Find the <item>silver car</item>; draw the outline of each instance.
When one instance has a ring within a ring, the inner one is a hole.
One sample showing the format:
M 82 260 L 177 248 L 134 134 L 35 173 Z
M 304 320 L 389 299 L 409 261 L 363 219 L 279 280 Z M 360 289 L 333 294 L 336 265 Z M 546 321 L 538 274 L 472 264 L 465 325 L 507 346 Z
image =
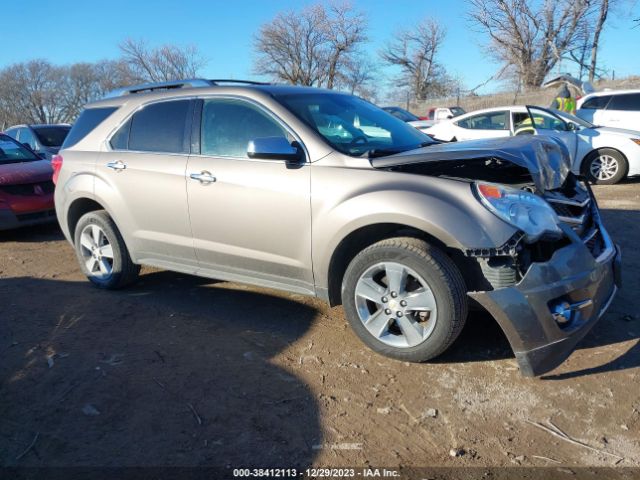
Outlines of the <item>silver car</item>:
M 601 222 L 599 212 L 587 183 L 570 173 L 567 151 L 557 140 L 524 137 L 444 145 L 362 99 L 334 91 L 243 82 L 192 80 L 137 86 L 114 92 L 109 98 L 87 105 L 53 162 L 56 212 L 65 236 L 74 247 L 83 273 L 99 288 L 117 289 L 135 282 L 141 264 L 217 279 L 242 282 L 320 297 L 334 305 L 342 304 L 352 329 L 371 349 L 393 358 L 417 362 L 430 360 L 448 348 L 462 330 L 470 304 L 488 310 L 504 330 L 524 375 L 538 375 L 560 364 L 608 307 L 620 282 L 620 254 Z

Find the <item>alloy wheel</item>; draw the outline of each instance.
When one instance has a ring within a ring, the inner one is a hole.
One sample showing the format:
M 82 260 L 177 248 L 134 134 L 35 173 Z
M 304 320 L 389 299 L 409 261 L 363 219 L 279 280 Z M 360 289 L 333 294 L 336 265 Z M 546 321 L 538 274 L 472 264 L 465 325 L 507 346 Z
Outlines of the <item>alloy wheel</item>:
M 383 343 L 399 348 L 408 348 L 416 346 L 428 338 L 434 330 L 437 319 L 437 309 L 435 297 L 427 282 L 413 270 L 402 264 L 394 262 L 381 262 L 370 267 L 358 279 L 355 290 L 356 308 L 360 319 L 370 334 Z
M 80 235 L 80 246 L 81 254 L 87 270 L 90 275 L 102 279 L 107 278 L 113 273 L 113 248 L 109 240 L 102 229 L 97 224 L 88 224 L 82 231 Z
M 591 175 L 598 180 L 603 181 L 610 180 L 617 174 L 619 167 L 619 163 L 617 159 L 610 155 L 603 154 L 598 156 L 591 162 L 590 169 Z

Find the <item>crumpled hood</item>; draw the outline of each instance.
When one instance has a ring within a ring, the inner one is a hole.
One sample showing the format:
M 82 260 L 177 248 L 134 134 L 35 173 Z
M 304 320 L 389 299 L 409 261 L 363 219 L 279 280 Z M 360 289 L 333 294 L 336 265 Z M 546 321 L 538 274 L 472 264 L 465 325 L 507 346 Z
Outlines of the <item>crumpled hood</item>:
M 373 168 L 387 168 L 393 166 L 433 162 L 469 160 L 476 160 L 486 158 L 497 158 L 528 169 L 537 188 L 542 191 L 556 189 L 561 187 L 570 171 L 570 155 L 566 146 L 560 141 L 552 137 L 524 135 L 520 136 L 438 144 L 389 156 L 370 159 Z
M 53 171 L 50 161 L 44 160 L 32 161 L 13 163 L 0 163 L 0 185 L 11 185 L 44 182 L 52 179 Z

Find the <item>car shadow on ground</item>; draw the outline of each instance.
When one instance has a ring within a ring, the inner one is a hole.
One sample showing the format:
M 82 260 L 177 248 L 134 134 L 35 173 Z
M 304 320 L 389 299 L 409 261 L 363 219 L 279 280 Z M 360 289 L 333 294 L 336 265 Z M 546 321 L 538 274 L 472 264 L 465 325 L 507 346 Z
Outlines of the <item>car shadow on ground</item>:
M 0 242 L 10 241 L 20 243 L 37 243 L 51 241 L 62 240 L 64 237 L 60 228 L 57 222 L 53 222 L 44 224 L 4 231 L 0 231 Z
M 86 282 L 71 282 L 27 277 L 3 279 L 0 294 L 3 318 L 0 327 L 0 465 L 133 466 L 159 465 L 259 467 L 308 466 L 314 458 L 313 446 L 322 442 L 317 399 L 303 381 L 273 362 L 273 358 L 305 334 L 316 314 L 315 308 L 274 295 L 169 272 L 155 272 L 144 275 L 135 287 L 114 293 L 95 289 Z M 37 433 L 37 445 L 17 461 L 19 454 Z

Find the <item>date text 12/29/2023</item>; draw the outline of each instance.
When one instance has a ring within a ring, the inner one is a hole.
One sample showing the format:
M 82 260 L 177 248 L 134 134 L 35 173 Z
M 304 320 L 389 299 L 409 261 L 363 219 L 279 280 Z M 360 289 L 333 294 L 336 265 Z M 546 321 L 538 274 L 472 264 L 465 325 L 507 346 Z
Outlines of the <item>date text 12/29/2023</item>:
M 326 468 L 319 467 L 315 468 L 298 469 L 292 468 L 245 468 L 233 469 L 233 478 L 297 478 L 310 479 L 333 478 L 390 478 L 399 477 L 401 473 L 397 470 L 384 468 Z

